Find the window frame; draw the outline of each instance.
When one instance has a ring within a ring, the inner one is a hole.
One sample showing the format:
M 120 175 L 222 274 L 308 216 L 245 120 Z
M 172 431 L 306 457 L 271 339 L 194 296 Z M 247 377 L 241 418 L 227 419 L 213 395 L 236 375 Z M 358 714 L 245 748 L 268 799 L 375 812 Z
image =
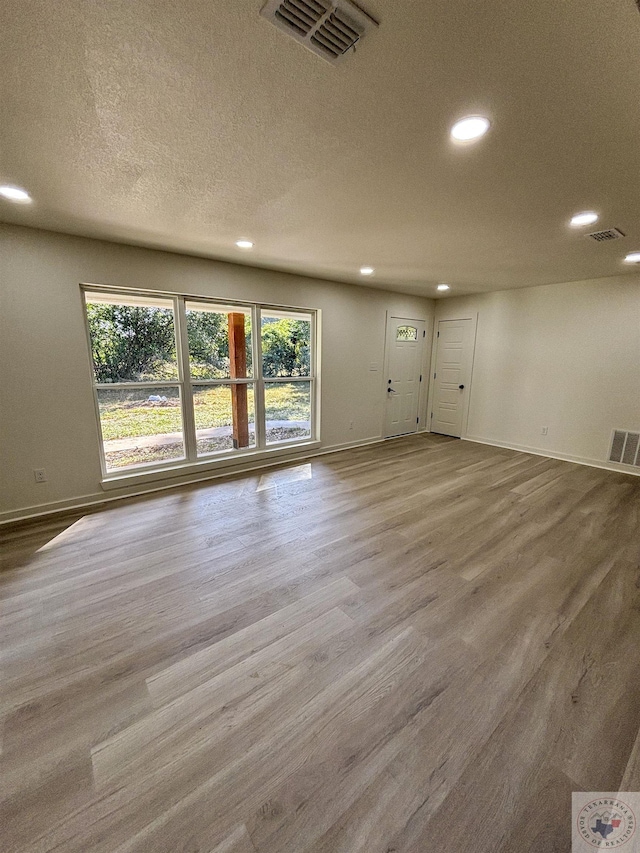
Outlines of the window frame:
M 99 454 L 103 485 L 126 479 L 166 474 L 184 474 L 190 469 L 227 466 L 245 459 L 265 456 L 320 444 L 320 361 L 319 342 L 320 313 L 318 309 L 180 293 L 86 283 L 81 283 L 80 287 L 91 380 L 98 433 Z M 115 304 L 119 296 L 164 300 L 172 303 L 176 349 L 177 378 L 172 380 L 102 383 L 96 381 L 91 337 L 87 309 L 87 295 L 92 293 L 112 297 Z M 111 390 L 162 387 L 177 388 L 180 395 L 184 454 L 182 458 L 156 462 L 141 463 L 117 469 L 107 469 L 98 395 L 99 390 Z M 186 304 L 191 302 L 226 307 L 235 307 L 251 316 L 252 377 L 243 378 L 191 379 L 186 310 Z M 244 448 L 229 448 L 198 455 L 193 394 L 195 387 L 228 385 L 253 385 L 255 416 L 255 446 Z M 261 323 L 263 312 L 268 316 L 269 311 L 276 313 L 299 314 L 310 320 L 310 375 L 302 377 L 263 377 Z M 266 442 L 265 403 L 265 386 L 270 383 L 307 382 L 310 386 L 310 435 L 270 443 Z
M 205 461 L 211 461 L 221 458 L 228 458 L 230 454 L 244 454 L 254 452 L 260 448 L 258 431 L 259 425 L 257 398 L 257 378 L 254 363 L 257 359 L 255 336 L 256 310 L 260 306 L 256 303 L 246 303 L 237 301 L 208 298 L 197 298 L 182 295 L 178 297 L 182 304 L 179 310 L 180 322 L 181 358 L 185 375 L 185 383 L 188 387 L 187 394 L 188 398 L 189 416 L 193 422 L 189 428 L 189 434 L 194 443 L 186 457 L 187 464 L 195 464 Z M 190 371 L 190 358 L 186 320 L 187 309 L 185 305 L 190 302 L 243 309 L 243 313 L 249 313 L 251 321 L 252 377 L 241 378 L 192 379 Z M 254 385 L 254 408 L 256 443 L 254 447 L 240 448 L 231 448 L 198 455 L 197 448 L 197 431 L 195 425 L 195 409 L 193 405 L 193 388 L 208 386 L 227 386 L 243 385 Z M 264 432 L 264 424 L 260 423 L 260 429 Z M 261 369 L 261 352 L 260 354 L 260 371 Z
M 314 397 L 316 370 L 316 321 L 312 312 L 272 306 L 258 305 L 258 314 L 256 327 L 258 339 L 259 372 L 261 379 L 260 399 L 262 408 L 260 421 L 264 430 L 266 422 L 265 417 L 265 390 L 268 385 L 278 384 L 309 383 L 311 408 L 310 417 L 310 436 L 292 440 L 297 442 L 314 440 L 315 431 L 314 426 Z M 309 376 L 304 376 L 265 377 L 263 371 L 262 332 L 262 317 L 264 312 L 267 316 L 269 311 L 276 314 L 298 313 L 310 317 L 309 368 Z M 267 443 L 265 435 L 265 448 L 274 448 L 286 446 L 291 442 L 286 440 Z

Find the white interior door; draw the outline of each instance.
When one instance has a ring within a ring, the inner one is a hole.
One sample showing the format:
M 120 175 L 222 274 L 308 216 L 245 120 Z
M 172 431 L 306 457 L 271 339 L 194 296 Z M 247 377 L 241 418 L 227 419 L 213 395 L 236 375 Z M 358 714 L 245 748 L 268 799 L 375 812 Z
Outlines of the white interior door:
M 404 318 L 390 317 L 387 328 L 387 341 L 385 363 L 386 370 L 385 399 L 385 416 L 384 433 L 385 437 L 416 433 L 418 426 L 423 357 L 425 342 L 425 321 Z
M 464 414 L 467 409 L 470 386 L 473 346 L 473 322 L 470 318 L 460 320 L 442 320 L 438 322 L 434 384 L 430 428 L 432 432 L 457 437 L 461 437 Z

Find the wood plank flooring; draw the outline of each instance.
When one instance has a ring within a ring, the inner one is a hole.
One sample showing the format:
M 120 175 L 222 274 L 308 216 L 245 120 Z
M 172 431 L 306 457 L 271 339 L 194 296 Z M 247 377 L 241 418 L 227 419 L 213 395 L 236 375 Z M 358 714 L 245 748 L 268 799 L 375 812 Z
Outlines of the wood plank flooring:
M 571 790 L 617 791 L 640 786 L 640 478 L 435 436 L 421 435 L 326 456 L 301 464 L 121 502 L 98 512 L 35 524 L 2 533 L 1 607 L 0 788 L 2 853 L 520 853 L 570 850 Z

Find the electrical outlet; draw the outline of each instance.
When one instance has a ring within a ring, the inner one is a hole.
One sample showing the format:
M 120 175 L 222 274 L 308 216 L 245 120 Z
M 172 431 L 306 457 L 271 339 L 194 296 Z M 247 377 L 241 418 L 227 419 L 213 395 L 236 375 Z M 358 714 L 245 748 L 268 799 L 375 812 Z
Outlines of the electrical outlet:
M 543 435 L 547 435 L 548 433 L 548 428 L 547 426 L 543 426 L 541 429 L 541 434 Z
M 46 469 L 35 469 L 33 470 L 35 481 L 38 483 L 42 483 L 47 481 Z

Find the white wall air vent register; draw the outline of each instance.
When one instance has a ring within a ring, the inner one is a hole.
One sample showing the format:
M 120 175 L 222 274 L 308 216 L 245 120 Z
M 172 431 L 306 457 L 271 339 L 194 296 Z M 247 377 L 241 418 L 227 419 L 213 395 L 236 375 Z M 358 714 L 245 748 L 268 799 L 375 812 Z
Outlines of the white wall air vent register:
M 612 438 L 611 447 L 609 455 L 609 461 L 632 466 L 640 468 L 640 433 L 621 430 L 614 430 Z
M 349 0 L 268 0 L 260 14 L 312 51 L 330 63 L 337 64 L 351 54 L 366 32 L 379 25 L 363 11 Z
M 626 235 L 617 228 L 612 228 L 589 233 L 584 236 L 597 242 L 607 242 L 611 240 L 620 239 Z

